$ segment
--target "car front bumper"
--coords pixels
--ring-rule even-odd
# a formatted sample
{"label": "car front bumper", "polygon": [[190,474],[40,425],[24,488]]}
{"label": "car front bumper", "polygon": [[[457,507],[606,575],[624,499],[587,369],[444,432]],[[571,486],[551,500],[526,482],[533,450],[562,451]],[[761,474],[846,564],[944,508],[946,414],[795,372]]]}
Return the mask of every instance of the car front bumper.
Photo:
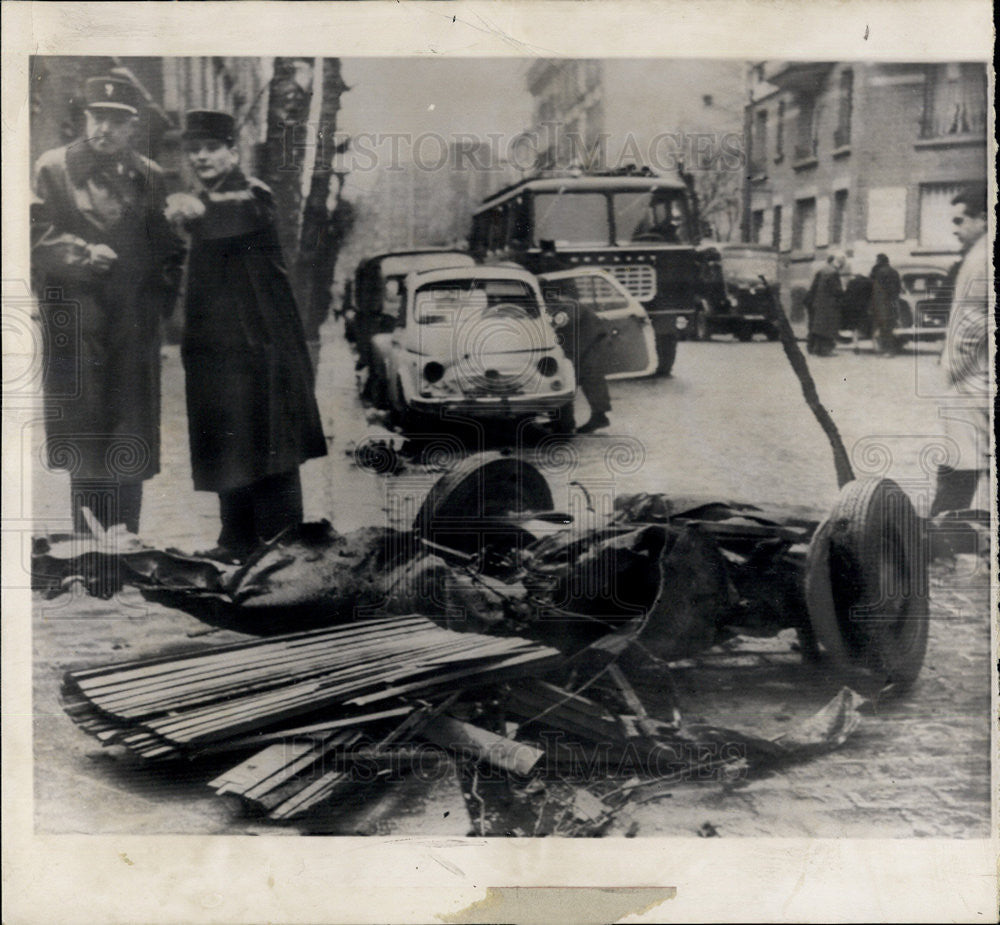
{"label": "car front bumper", "polygon": [[459,396],[438,398],[421,396],[410,401],[410,407],[419,413],[441,417],[468,417],[495,420],[510,420],[540,415],[552,415],[574,399],[574,391],[564,390],[543,395],[484,396]]}

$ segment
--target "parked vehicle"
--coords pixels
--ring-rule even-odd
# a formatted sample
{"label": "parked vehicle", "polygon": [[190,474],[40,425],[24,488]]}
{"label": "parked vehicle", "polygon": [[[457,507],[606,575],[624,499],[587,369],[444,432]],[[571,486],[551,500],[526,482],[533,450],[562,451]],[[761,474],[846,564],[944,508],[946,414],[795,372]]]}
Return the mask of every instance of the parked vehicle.
{"label": "parked vehicle", "polygon": [[569,319],[561,317],[583,304],[593,310],[604,325],[606,336],[603,350],[607,369],[606,379],[620,379],[646,376],[655,372],[658,364],[653,328],[645,309],[619,282],[604,269],[588,268],[543,274],[539,276],[546,305],[558,334]]}
{"label": "parked vehicle", "polygon": [[945,337],[954,293],[954,282],[959,262],[949,272],[937,267],[904,265],[898,268],[902,285],[902,291],[900,296],[898,326],[893,333],[900,342],[915,340],[940,340]]}
{"label": "parked vehicle", "polygon": [[583,174],[579,171],[553,171],[515,184],[487,198],[474,215],[469,248],[477,258],[486,262],[512,260],[537,273],[587,266],[601,267],[609,271],[647,311],[654,330],[660,374],[671,373],[678,340],[694,336],[694,321],[704,302],[720,298],[721,277],[708,266],[719,258],[717,250],[700,247],[703,229],[690,176],[661,177],[645,169]]}
{"label": "parked vehicle", "polygon": [[368,366],[371,358],[371,338],[376,334],[391,331],[398,312],[401,283],[409,272],[445,267],[474,265],[475,261],[468,253],[440,248],[421,249],[381,253],[363,261],[357,266],[351,294],[353,304],[346,307],[344,313],[346,338],[355,342],[359,357],[359,369]]}
{"label": "parked vehicle", "polygon": [[538,283],[533,275],[521,268],[477,266],[409,273],[401,289],[392,331],[372,336],[372,396],[375,404],[389,411],[393,423],[408,433],[431,427],[435,418],[468,418],[491,421],[515,421],[544,417],[559,427],[572,419],[575,382],[573,367],[557,343],[555,331],[545,312]]}
{"label": "parked vehicle", "polygon": [[[714,334],[730,334],[741,341],[750,341],[758,332],[771,340],[776,340],[778,336],[777,327],[770,321],[773,295],[778,273],[778,255],[775,249],[766,245],[725,243],[718,245],[725,292],[723,298],[712,301],[706,300],[695,321],[695,332],[698,340],[710,339]],[[771,285],[771,290],[761,279],[762,275]]]}

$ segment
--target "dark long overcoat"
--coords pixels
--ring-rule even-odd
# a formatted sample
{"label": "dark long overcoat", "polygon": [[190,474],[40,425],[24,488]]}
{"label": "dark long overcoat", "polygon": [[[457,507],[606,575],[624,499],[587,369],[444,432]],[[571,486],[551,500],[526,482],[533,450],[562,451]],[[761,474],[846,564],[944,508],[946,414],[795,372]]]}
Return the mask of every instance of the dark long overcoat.
{"label": "dark long overcoat", "polygon": [[[35,166],[32,208],[32,273],[38,299],[46,360],[44,378],[48,463],[81,479],[141,481],[160,471],[160,317],[174,306],[183,255],[181,243],[163,217],[164,189],[161,171],[155,163],[131,151],[110,159],[96,154],[84,140],[44,153]],[[109,270],[95,269],[88,255],[87,244],[109,246],[118,256]]]}
{"label": "dark long overcoat", "polygon": [[870,274],[872,285],[870,308],[871,317],[876,328],[892,328],[898,322],[898,302],[901,291],[901,280],[899,274],[889,263],[875,265]]}
{"label": "dark long overcoat", "polygon": [[308,459],[325,455],[327,450],[314,393],[314,379],[302,326],[278,242],[273,197],[266,185],[234,169],[215,190],[199,194],[207,212],[193,225],[187,282],[185,331],[182,350],[185,373],[193,479],[196,490],[223,492],[245,487],[267,476],[292,471]]}
{"label": "dark long overcoat", "polygon": [[841,316],[842,309],[843,287],[837,270],[829,264],[818,269],[806,298],[806,304],[810,313],[809,333],[815,335],[835,340],[840,329],[842,321]]}

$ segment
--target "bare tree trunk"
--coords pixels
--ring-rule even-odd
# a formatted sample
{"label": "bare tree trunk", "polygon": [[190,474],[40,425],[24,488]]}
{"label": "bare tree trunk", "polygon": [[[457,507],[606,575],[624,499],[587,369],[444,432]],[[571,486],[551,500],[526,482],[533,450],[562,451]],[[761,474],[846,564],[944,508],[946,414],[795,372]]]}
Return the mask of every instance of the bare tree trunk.
{"label": "bare tree trunk", "polygon": [[337,176],[334,208],[330,209],[331,181],[334,177],[332,159],[347,143],[337,146],[336,127],[341,95],[348,89],[342,80],[340,58],[323,58],[322,63],[322,83],[319,122],[314,163],[309,192],[304,207],[296,273],[304,302],[303,312],[307,341],[318,346],[319,328],[328,316],[331,302],[333,275],[339,249],[349,228],[343,226],[350,211],[346,202],[341,205],[340,194],[341,175]]}
{"label": "bare tree trunk", "polygon": [[[302,204],[301,186],[313,82],[314,59],[278,57],[274,59],[274,71],[269,92],[266,139],[261,162],[261,179],[272,189],[275,199],[279,240],[288,267],[295,267],[298,261],[298,243]],[[291,273],[301,317],[305,320],[303,293],[295,283],[296,274]]]}

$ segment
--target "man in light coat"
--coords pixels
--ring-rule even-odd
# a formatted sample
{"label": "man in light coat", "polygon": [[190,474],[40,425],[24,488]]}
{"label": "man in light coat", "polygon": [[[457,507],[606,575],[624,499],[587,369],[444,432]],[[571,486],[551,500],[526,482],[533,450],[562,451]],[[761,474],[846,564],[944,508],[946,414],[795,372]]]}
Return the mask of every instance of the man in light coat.
{"label": "man in light coat", "polygon": [[990,449],[990,409],[992,396],[989,371],[989,320],[992,304],[991,256],[988,244],[985,183],[970,184],[952,200],[954,232],[962,247],[964,256],[958,273],[941,362],[945,383],[944,401],[940,409],[947,434],[958,448],[959,456],[956,466],[943,466],[939,469],[936,495],[931,508],[931,516],[948,510],[989,509],[988,484]]}

